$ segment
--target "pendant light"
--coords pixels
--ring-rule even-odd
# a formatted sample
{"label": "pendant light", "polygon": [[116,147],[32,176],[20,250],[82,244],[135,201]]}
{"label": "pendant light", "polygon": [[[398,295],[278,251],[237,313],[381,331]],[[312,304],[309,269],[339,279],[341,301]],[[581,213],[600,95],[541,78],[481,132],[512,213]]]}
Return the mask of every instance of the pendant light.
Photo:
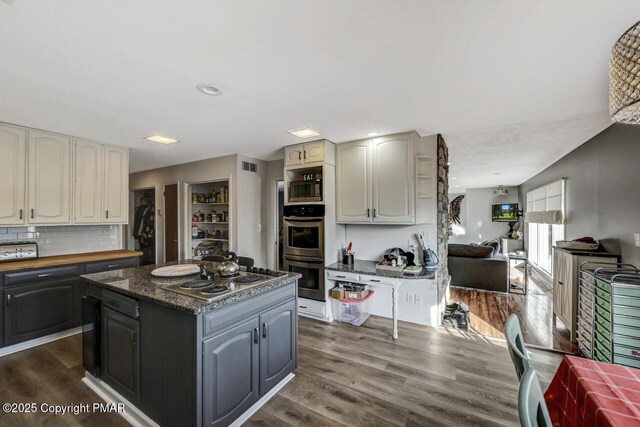
{"label": "pendant light", "polygon": [[630,124],[640,124],[640,22],[638,22],[621,36],[612,48],[609,70],[609,110],[613,121]]}

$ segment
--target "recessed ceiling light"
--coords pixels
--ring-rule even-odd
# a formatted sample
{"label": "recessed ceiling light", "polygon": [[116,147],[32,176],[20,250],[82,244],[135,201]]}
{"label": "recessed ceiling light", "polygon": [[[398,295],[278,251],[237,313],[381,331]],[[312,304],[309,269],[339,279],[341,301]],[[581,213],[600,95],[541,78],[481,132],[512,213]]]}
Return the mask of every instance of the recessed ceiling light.
{"label": "recessed ceiling light", "polygon": [[454,163],[451,162],[448,162],[447,165],[450,166]]}
{"label": "recessed ceiling light", "polygon": [[374,137],[379,135],[379,133],[377,132],[369,132],[367,135],[370,137]]}
{"label": "recessed ceiling light", "polygon": [[458,188],[459,186],[460,185],[455,185],[455,188]]}
{"label": "recessed ceiling light", "polygon": [[178,142],[178,140],[172,138],[166,137],[159,135],[151,135],[144,138],[145,139],[150,141],[167,145],[168,144],[173,144]]}
{"label": "recessed ceiling light", "polygon": [[452,180],[456,180],[458,178],[456,177],[451,177]]}
{"label": "recessed ceiling light", "polygon": [[211,84],[198,84],[197,86],[197,90],[204,94],[213,96],[221,94],[221,90],[217,87]]}
{"label": "recessed ceiling light", "polygon": [[494,175],[499,175],[502,173],[500,172],[493,172]]}
{"label": "recessed ceiling light", "polygon": [[287,132],[299,138],[305,139],[308,138],[317,136],[321,135],[319,133],[307,127],[303,128],[291,130]]}

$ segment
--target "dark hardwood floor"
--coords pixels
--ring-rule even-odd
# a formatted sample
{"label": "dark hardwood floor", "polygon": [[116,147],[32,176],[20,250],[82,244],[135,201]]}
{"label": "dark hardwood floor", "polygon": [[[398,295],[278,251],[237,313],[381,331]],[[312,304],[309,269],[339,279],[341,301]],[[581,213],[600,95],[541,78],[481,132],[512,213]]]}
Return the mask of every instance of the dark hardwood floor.
{"label": "dark hardwood floor", "polygon": [[[391,320],[373,316],[361,328],[338,323],[327,324],[300,317],[299,328],[299,363],[295,378],[249,420],[246,426],[409,426],[518,425],[516,376],[504,343],[495,339],[445,328],[432,328],[399,322],[399,340],[391,339]],[[31,402],[63,405],[100,402],[100,398],[80,381],[83,375],[81,363],[81,335],[64,339],[0,358],[0,402]],[[88,414],[56,416],[39,412],[34,414],[8,414],[0,412],[0,426],[46,425],[59,426],[126,426],[126,421],[117,414]],[[532,356],[545,388],[560,362],[560,355],[534,350]]]}
{"label": "dark hardwood floor", "polygon": [[[514,293],[503,293],[452,287],[450,302],[461,301],[470,306],[470,320],[469,331],[498,338],[505,338],[502,332],[504,323],[510,314],[515,313],[519,318],[525,342],[538,346],[573,353],[577,351],[577,346],[569,340],[569,331],[564,324],[553,316],[553,295],[552,291],[539,283],[535,278],[529,277],[527,295],[522,295]],[[521,272],[516,269],[512,269],[516,284],[522,284]]]}
{"label": "dark hardwood floor", "polygon": [[[391,339],[391,320],[373,316],[360,328],[335,322],[329,325],[300,317],[299,334],[299,365],[295,378],[244,425],[252,426],[446,426],[519,425],[517,410],[517,379],[503,341],[446,328],[432,328],[400,322],[399,340]],[[560,361],[560,356],[553,353],[534,350],[532,356],[544,388],[548,384]]]}
{"label": "dark hardwood floor", "polygon": [[6,356],[0,358],[0,403],[36,403],[38,407],[37,413],[10,413],[0,412],[0,425],[5,426],[126,426],[130,425],[120,416],[112,413],[83,413],[76,416],[70,413],[62,415],[51,415],[40,411],[40,405],[44,403],[52,405],[91,404],[104,401],[81,381],[84,374],[82,366],[82,336],[78,334],[73,336]]}

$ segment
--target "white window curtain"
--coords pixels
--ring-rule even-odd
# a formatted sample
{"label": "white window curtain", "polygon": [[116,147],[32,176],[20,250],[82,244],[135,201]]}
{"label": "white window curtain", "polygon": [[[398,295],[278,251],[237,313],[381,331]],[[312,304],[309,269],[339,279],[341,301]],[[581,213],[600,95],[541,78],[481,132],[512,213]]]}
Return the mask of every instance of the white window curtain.
{"label": "white window curtain", "polygon": [[529,261],[537,267],[551,276],[553,269],[552,249],[556,241],[564,239],[565,205],[565,180],[562,179],[535,189],[527,193],[526,200],[525,221],[527,225],[527,249]]}

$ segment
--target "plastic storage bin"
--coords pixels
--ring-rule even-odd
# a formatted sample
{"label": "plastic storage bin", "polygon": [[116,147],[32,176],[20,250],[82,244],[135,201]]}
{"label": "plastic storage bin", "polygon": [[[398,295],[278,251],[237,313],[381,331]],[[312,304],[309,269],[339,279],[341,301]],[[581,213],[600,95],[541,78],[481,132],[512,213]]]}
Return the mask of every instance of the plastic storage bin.
{"label": "plastic storage bin", "polygon": [[374,291],[369,291],[369,293],[363,300],[357,300],[345,298],[339,299],[332,299],[332,308],[334,319],[339,322],[344,323],[348,323],[356,326],[360,326],[367,320],[371,313],[372,303],[372,298],[375,293]]}

